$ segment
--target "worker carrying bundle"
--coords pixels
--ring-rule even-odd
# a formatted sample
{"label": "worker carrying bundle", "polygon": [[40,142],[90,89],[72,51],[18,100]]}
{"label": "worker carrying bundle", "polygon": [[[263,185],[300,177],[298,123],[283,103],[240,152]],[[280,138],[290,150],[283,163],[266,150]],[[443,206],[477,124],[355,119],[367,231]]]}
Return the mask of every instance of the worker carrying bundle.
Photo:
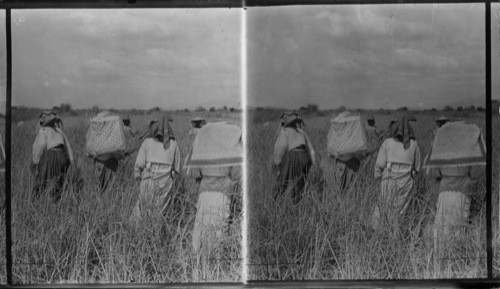
{"label": "worker carrying bundle", "polygon": [[461,121],[457,122],[448,122],[437,129],[429,155],[423,166],[429,168],[429,174],[440,183],[433,228],[433,239],[435,255],[438,259],[443,258],[447,249],[464,227],[468,226],[471,200],[475,198],[472,184],[479,182],[484,178],[486,161],[485,154],[485,146],[480,127],[476,125]]}
{"label": "worker carrying bundle", "polygon": [[331,120],[331,125],[327,139],[327,153],[339,161],[346,162],[354,158],[361,160],[365,158],[368,147],[368,142],[364,125],[361,116],[353,114],[347,111],[346,111]]}
{"label": "worker carrying bundle", "polygon": [[120,159],[124,157],[127,148],[122,119],[117,115],[108,111],[103,111],[90,120],[90,125],[86,137],[86,150],[87,154],[100,161],[105,161],[111,158]]}
{"label": "worker carrying bundle", "polygon": [[185,168],[212,168],[229,167],[242,164],[242,158],[241,129],[235,125],[222,122],[214,122],[207,124],[198,130],[196,139],[188,156],[185,163]]}
{"label": "worker carrying bundle", "polygon": [[224,238],[223,233],[231,215],[231,203],[240,196],[232,194],[242,176],[242,164],[243,160],[242,145],[242,135],[241,130],[238,126],[223,122],[208,123],[198,130],[192,147],[185,164],[188,176],[195,179],[199,184],[198,190],[199,196],[196,205],[197,211],[192,236],[193,252],[200,253],[202,248],[207,248],[209,252],[216,243]]}
{"label": "worker carrying bundle", "polygon": [[448,122],[437,130],[433,142],[430,154],[423,168],[444,167],[448,167],[482,165],[486,165],[485,151],[485,146],[482,134],[480,129],[477,125],[460,121]]}

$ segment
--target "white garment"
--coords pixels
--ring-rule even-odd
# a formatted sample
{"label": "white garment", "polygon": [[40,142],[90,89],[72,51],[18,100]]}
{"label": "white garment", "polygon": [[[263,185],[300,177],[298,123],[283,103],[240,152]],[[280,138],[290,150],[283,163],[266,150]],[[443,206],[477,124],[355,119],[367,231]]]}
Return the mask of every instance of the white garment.
{"label": "white garment", "polygon": [[230,213],[230,200],[226,195],[220,192],[202,192],[199,197],[196,205],[197,211],[192,236],[192,243],[194,252],[199,252],[202,246],[202,242],[209,246],[217,241],[217,239],[221,238],[223,234],[223,230],[225,229],[226,221],[229,217]]}
{"label": "white garment", "polygon": [[135,166],[135,170],[134,174],[136,179],[141,177],[142,172],[146,167],[148,163],[153,163],[169,165],[173,171],[180,173],[180,151],[177,144],[175,140],[170,140],[170,146],[165,150],[163,143],[151,138],[147,138],[143,143],[140,148],[138,152],[136,161]]}
{"label": "white garment", "polygon": [[453,234],[453,231],[461,227],[468,220],[470,205],[470,198],[461,192],[451,191],[443,191],[439,195],[433,231],[434,241],[434,247],[440,256],[441,255],[445,246],[449,241]]}

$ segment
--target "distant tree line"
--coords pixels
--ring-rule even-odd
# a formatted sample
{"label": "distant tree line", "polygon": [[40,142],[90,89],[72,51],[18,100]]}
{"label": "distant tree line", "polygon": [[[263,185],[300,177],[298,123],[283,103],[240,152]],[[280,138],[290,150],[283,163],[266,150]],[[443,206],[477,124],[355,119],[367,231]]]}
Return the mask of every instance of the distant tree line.
{"label": "distant tree line", "polygon": [[[166,110],[164,110],[157,106],[150,109],[135,109],[137,108],[129,109],[102,108],[97,105],[93,105],[91,108],[81,109],[74,109],[70,103],[61,103],[60,105],[46,108],[35,108],[23,106],[12,106],[12,110],[13,114],[12,118],[13,122],[17,122],[27,120],[38,117],[42,111],[46,110],[57,109],[62,116],[85,116],[89,117],[94,114],[104,110],[110,111],[119,114],[142,115],[149,115]],[[200,106],[192,111],[199,112],[204,112],[208,111],[213,112],[218,112],[222,111],[227,112],[239,112],[241,109],[225,106],[219,108],[211,107],[208,110],[202,106]],[[191,110],[187,108],[183,109],[178,109],[174,112],[191,112]],[[0,118],[5,116],[0,113]]]}

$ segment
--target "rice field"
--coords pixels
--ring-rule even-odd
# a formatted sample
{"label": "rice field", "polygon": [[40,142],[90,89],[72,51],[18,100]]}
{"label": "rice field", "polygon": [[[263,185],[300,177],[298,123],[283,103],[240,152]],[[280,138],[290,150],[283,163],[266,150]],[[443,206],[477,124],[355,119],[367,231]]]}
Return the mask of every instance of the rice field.
{"label": "rice field", "polygon": [[[1,232],[0,235],[0,243],[5,245],[5,216],[5,177],[4,173],[0,173],[0,213],[2,217],[0,219],[0,228]],[[0,284],[4,284],[7,282],[6,275],[6,250],[5,246],[0,246],[0,257],[2,260],[0,263]],[[1,137],[0,141],[5,144],[5,118],[0,118],[0,131]]]}
{"label": "rice field", "polygon": [[[397,233],[386,228],[376,232],[368,229],[373,202],[379,191],[379,183],[373,179],[372,163],[363,167],[348,191],[341,195],[333,161],[326,156],[326,137],[329,127],[330,114],[305,115],[306,130],[315,148],[320,166],[310,174],[304,199],[297,205],[293,205],[289,197],[278,203],[273,200],[274,177],[271,168],[271,158],[280,112],[250,111],[248,119],[248,196],[249,280],[360,279],[480,278],[486,275],[485,180],[475,186],[470,220],[465,235],[457,236],[440,264],[434,262],[429,236],[429,225],[432,221],[437,199],[437,182],[423,174],[419,175],[414,199]],[[134,155],[127,161],[112,188],[102,194],[97,192],[97,178],[91,161],[83,155],[88,122],[84,116],[63,116],[64,129],[75,151],[76,166],[71,171],[61,201],[55,205],[47,198],[36,200],[31,197],[33,178],[29,171],[31,147],[35,137],[36,119],[27,120],[21,125],[12,126],[13,241],[14,283],[112,283],[241,281],[241,214],[237,215],[224,240],[201,258],[190,251],[190,244],[197,194],[195,181],[182,176],[175,188],[183,197],[161,222],[146,220],[136,228],[128,221],[138,193],[138,182],[132,179]],[[423,158],[429,152],[434,118],[442,114],[413,113],[418,119],[413,125]],[[173,113],[173,127],[184,160],[190,144],[187,132],[193,113]],[[209,120],[229,120],[240,123],[240,115],[236,113],[206,112],[203,116]],[[149,115],[131,115],[132,127],[144,132]],[[471,113],[462,118],[485,128],[485,114]],[[392,115],[379,113],[374,115],[379,129],[385,128]],[[494,214],[493,226],[498,229],[498,190],[493,191]],[[500,131],[499,117],[493,120],[494,131]],[[495,257],[494,269],[500,274],[500,265]],[[494,159],[498,158],[499,145],[494,145]],[[498,176],[498,162],[494,161],[494,176]],[[498,178],[494,177],[493,188],[498,188]],[[446,115],[455,120],[459,115]],[[495,241],[495,249],[500,248],[500,244]]]}
{"label": "rice field", "polygon": [[[13,258],[14,262],[13,273],[14,282],[18,284],[37,283],[86,283],[209,282],[241,281],[242,266],[241,261],[241,186],[234,188],[236,214],[223,239],[197,255],[191,251],[191,232],[196,211],[195,206],[198,197],[197,184],[183,174],[175,183],[174,190],[179,196],[162,220],[144,218],[137,227],[128,221],[139,192],[139,182],[133,179],[133,167],[136,153],[124,162],[112,186],[102,194],[97,191],[97,176],[92,161],[84,156],[85,138],[89,122],[85,116],[62,116],[65,132],[74,150],[76,165],[70,169],[61,200],[54,205],[48,197],[36,199],[31,196],[34,178],[29,169],[32,145],[35,138],[36,116],[35,117],[12,126],[12,166]],[[174,121],[172,125],[184,161],[191,144],[187,134],[190,125],[189,120],[195,116],[194,112],[170,113]],[[215,111],[195,115],[205,117],[207,121],[224,120],[241,124],[239,113]],[[131,126],[143,133],[151,118],[150,115],[131,115]],[[13,119],[19,118],[14,112]]]}
{"label": "rice field", "polygon": [[[397,231],[382,227],[378,232],[369,228],[374,201],[379,191],[380,183],[373,179],[373,160],[361,168],[348,190],[340,195],[338,175],[333,160],[326,156],[326,141],[331,113],[318,113],[304,116],[305,130],[314,146],[319,164],[310,174],[302,201],[293,206],[290,196],[275,202],[273,188],[276,181],[271,168],[273,150],[280,111],[250,111],[247,137],[248,149],[248,190],[249,280],[364,279],[416,279],[439,278],[486,278],[485,178],[470,189],[473,194],[470,219],[464,234],[458,235],[448,246],[444,258],[439,262],[433,259],[430,230],[438,194],[438,183],[422,172],[417,177],[415,195]],[[418,121],[412,124],[421,151],[422,161],[430,149],[434,118],[443,114],[455,121],[459,116],[464,120],[478,124],[485,131],[485,114],[476,112],[457,114],[413,112]],[[378,129],[385,129],[395,112],[374,113]]]}
{"label": "rice field", "polygon": [[500,117],[497,113],[493,112],[492,125],[492,139],[493,143],[492,146],[493,150],[492,159],[492,198],[493,218],[492,222],[493,236],[494,236],[493,241],[494,258],[493,259],[493,275],[498,277],[500,274],[500,237],[499,194],[500,186],[499,182],[500,168]]}

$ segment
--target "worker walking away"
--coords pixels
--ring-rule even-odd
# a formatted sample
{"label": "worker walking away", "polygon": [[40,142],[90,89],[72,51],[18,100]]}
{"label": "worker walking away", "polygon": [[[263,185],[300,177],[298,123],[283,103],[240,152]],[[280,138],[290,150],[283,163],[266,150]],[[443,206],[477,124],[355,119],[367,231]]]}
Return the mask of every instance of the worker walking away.
{"label": "worker walking away", "polygon": [[372,226],[374,230],[379,230],[382,220],[386,221],[390,228],[395,230],[399,225],[399,220],[404,214],[411,200],[415,182],[415,178],[420,170],[420,150],[413,131],[407,118],[402,116],[391,125],[389,133],[389,137],[385,139],[381,146],[376,160],[374,175],[375,179],[381,179],[380,192],[372,216]]}
{"label": "worker walking away", "polygon": [[55,113],[48,111],[44,111],[40,116],[42,126],[39,130],[33,146],[32,157],[32,171],[35,175],[34,193],[36,198],[44,193],[49,192],[54,202],[58,202],[61,199],[62,189],[69,166],[74,163],[73,150],[67,138],[62,129],[57,126],[58,118]]}
{"label": "worker walking away", "polygon": [[480,128],[474,124],[458,121],[456,122],[449,122],[437,129],[430,156],[426,163],[426,167],[430,169],[430,175],[439,182],[439,193],[433,227],[433,243],[437,259],[442,259],[446,249],[453,241],[459,237],[468,221],[471,201],[473,196],[470,186],[482,178],[484,180],[486,163],[484,142]]}
{"label": "worker walking away", "polygon": [[171,196],[175,178],[180,172],[180,151],[177,143],[173,137],[173,131],[170,126],[167,117],[163,116],[157,116],[150,125],[147,133],[137,155],[134,170],[134,178],[140,180],[140,190],[138,200],[133,210],[131,220],[137,222],[147,215],[154,218],[159,217],[166,212]]}
{"label": "worker walking away", "polygon": [[310,168],[316,165],[316,158],[314,149],[311,142],[303,129],[303,122],[301,117],[295,112],[281,114],[282,126],[274,147],[274,169],[277,175],[278,189],[275,199],[288,191],[292,191],[292,198],[295,205],[301,200],[304,191],[305,184]]}
{"label": "worker walking away", "polygon": [[114,113],[107,111],[103,111],[90,119],[89,129],[86,138],[86,155],[92,158],[98,175],[98,189],[101,193],[107,190],[114,181],[120,164],[120,160],[126,156],[127,152],[127,140],[125,136],[122,119]]}
{"label": "worker walking away", "polygon": [[209,253],[220,242],[225,238],[231,215],[231,198],[241,198],[241,191],[234,193],[233,188],[238,187],[242,174],[242,146],[241,129],[236,125],[223,122],[207,123],[200,129],[193,145],[192,152],[186,161],[186,168],[188,168],[188,176],[195,179],[199,185],[198,190],[199,195],[196,205],[196,214],[192,237],[193,250],[200,257],[202,252]]}

